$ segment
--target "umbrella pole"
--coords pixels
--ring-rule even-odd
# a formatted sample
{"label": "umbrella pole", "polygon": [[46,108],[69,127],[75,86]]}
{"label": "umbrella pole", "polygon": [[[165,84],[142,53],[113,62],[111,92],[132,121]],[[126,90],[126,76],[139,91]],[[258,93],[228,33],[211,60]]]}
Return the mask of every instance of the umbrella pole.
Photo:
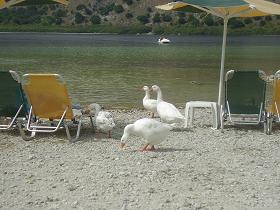
{"label": "umbrella pole", "polygon": [[225,53],[226,43],[227,33],[228,17],[225,17],[224,20],[223,40],[222,47],[221,64],[220,72],[219,89],[218,104],[219,106],[224,104],[224,86],[224,69],[225,57]]}

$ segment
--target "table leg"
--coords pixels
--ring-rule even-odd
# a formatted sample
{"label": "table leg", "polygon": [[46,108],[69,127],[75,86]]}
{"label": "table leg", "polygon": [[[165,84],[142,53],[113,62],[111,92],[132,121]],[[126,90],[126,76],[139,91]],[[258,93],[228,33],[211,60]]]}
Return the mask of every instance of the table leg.
{"label": "table leg", "polygon": [[185,123],[184,127],[187,128],[188,126],[189,110],[189,108],[190,108],[188,103],[186,103],[185,112]]}

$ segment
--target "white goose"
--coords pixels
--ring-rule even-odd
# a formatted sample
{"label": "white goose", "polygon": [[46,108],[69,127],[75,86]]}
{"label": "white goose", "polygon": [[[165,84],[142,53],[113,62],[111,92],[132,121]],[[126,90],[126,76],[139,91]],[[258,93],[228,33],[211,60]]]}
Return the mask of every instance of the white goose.
{"label": "white goose", "polygon": [[102,131],[107,133],[108,131],[108,137],[111,138],[111,132],[115,125],[113,118],[110,112],[104,111],[102,109],[100,105],[96,103],[93,103],[88,106],[89,111],[95,109],[95,120],[97,131]]}
{"label": "white goose", "polygon": [[145,95],[143,99],[143,104],[144,108],[151,112],[151,117],[152,119],[157,111],[157,100],[153,99],[150,99],[150,91],[148,86],[143,86],[143,90],[145,91]]}
{"label": "white goose", "polygon": [[125,143],[129,136],[132,135],[140,136],[146,140],[146,144],[145,145],[141,150],[142,151],[148,150],[148,146],[150,146],[150,150],[155,150],[154,144],[155,145],[156,145],[162,142],[166,137],[171,129],[170,125],[159,122],[153,119],[145,118],[138,120],[132,124],[130,124],[125,127],[123,135],[121,139],[121,148],[125,147]]}
{"label": "white goose", "polygon": [[153,91],[157,93],[157,111],[160,118],[163,122],[170,123],[179,123],[184,122],[184,117],[174,105],[170,103],[166,102],[162,100],[162,93],[158,85],[153,85],[152,88]]}

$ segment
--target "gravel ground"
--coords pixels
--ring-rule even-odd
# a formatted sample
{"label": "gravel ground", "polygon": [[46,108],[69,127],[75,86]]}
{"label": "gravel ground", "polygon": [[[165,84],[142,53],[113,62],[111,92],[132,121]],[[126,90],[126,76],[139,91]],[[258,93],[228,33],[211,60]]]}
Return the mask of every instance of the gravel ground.
{"label": "gravel ground", "polygon": [[207,110],[196,112],[196,118],[194,127],[190,129],[176,129],[171,132],[167,139],[158,146],[155,152],[141,152],[135,151],[145,144],[139,137],[133,137],[127,142],[129,146],[122,150],[118,147],[124,126],[148,115],[144,110],[112,110],[117,126],[113,131],[113,139],[107,139],[105,134],[96,139],[88,124],[83,127],[80,141],[73,143],[69,143],[63,130],[51,135],[38,135],[34,140],[26,142],[21,139],[17,130],[0,133],[0,174],[1,178],[0,193],[0,209],[110,209],[114,210],[155,209],[181,210],[198,209],[280,209],[280,126],[276,127],[272,135],[263,135],[261,127],[240,127],[226,126],[224,133],[211,129],[210,114]]}

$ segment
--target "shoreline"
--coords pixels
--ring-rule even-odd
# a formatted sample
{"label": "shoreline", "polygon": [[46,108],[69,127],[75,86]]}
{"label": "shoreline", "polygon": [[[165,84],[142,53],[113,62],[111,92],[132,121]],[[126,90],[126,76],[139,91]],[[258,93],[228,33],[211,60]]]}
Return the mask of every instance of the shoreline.
{"label": "shoreline", "polygon": [[[110,34],[141,34],[164,35],[211,35],[222,36],[222,26],[208,26],[194,27],[186,25],[184,26],[167,26],[169,27],[158,26],[134,25],[129,26],[115,25],[110,26],[110,25],[81,26],[70,26],[48,25],[50,26],[31,24],[24,25],[4,24],[0,24],[0,31],[3,32],[45,32],[78,33],[87,33]],[[229,28],[228,33],[230,35],[280,35],[280,28],[275,24],[268,24],[264,26],[250,26],[238,28]]]}
{"label": "shoreline", "polygon": [[271,135],[264,134],[261,126],[234,127],[227,124],[223,133],[218,130],[211,129],[210,109],[202,109],[196,112],[193,128],[172,130],[165,141],[160,144],[155,152],[136,152],[145,142],[138,137],[132,137],[128,140],[126,149],[122,150],[118,147],[124,126],[150,114],[146,111],[133,109],[131,110],[109,110],[113,114],[116,126],[112,134],[113,139],[109,139],[104,135],[99,139],[95,138],[88,123],[82,128],[80,141],[73,143],[69,143],[64,130],[51,134],[40,134],[33,140],[26,142],[22,140],[17,131],[0,132],[0,163],[2,182],[0,189],[0,209],[109,209],[164,209],[168,210],[175,209],[185,210],[190,209],[280,209],[280,180],[279,176],[280,159],[279,136],[280,132],[279,125],[275,126]]}

